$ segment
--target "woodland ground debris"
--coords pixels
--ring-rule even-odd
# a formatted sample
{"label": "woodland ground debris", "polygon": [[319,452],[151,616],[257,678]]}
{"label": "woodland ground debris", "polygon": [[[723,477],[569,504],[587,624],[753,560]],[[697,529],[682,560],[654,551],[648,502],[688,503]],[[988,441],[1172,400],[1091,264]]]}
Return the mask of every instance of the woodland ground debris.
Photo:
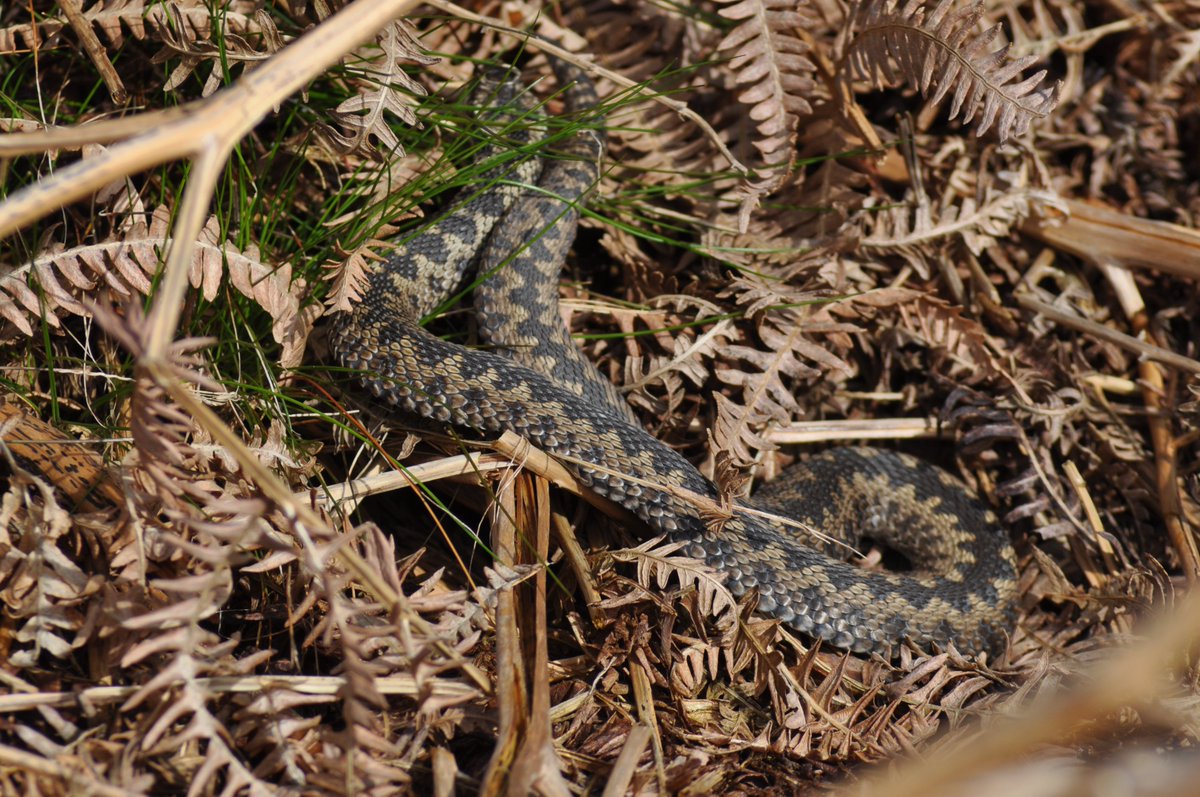
{"label": "woodland ground debris", "polygon": [[[792,793],[833,783],[890,797],[1062,784],[1060,793],[1095,793],[1108,778],[1127,777],[1148,795],[1195,785],[1197,601],[1183,597],[1200,572],[1199,190],[1194,141],[1200,132],[1200,4],[1178,0],[1131,6],[1094,0],[985,2],[612,2],[360,3],[341,16],[336,0],[29,1],[0,13],[0,273],[4,493],[0,501],[0,792],[53,794],[210,793]],[[473,176],[469,157],[483,135],[462,90],[484,62],[515,60],[555,112],[544,44],[525,44],[525,31],[556,41],[596,73],[611,147],[562,289],[582,346],[628,395],[647,427],[701,465],[733,496],[804,454],[814,440],[880,438],[956,470],[1000,511],[1022,553],[1021,613],[1007,658],[985,662],[909,650],[890,664],[812,647],[738,601],[699,563],[568,496],[580,489],[549,457],[507,438],[491,452],[382,425],[353,401],[347,375],[323,368],[320,316],[355,298],[355,279]],[[923,758],[878,781],[868,764],[916,752]],[[440,328],[470,341],[453,307]],[[171,137],[189,123],[213,137]],[[208,145],[228,133],[230,157]]]}

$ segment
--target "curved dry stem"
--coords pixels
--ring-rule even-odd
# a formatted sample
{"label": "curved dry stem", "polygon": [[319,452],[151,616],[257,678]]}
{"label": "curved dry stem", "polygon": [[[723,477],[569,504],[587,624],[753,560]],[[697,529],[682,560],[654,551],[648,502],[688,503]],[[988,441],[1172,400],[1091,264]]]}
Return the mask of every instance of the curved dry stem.
{"label": "curved dry stem", "polygon": [[181,202],[164,268],[164,277],[154,301],[149,317],[149,332],[146,356],[155,359],[163,358],[174,337],[184,303],[184,297],[188,284],[188,266],[191,262],[196,241],[204,224],[210,202],[229,150],[222,142],[209,138],[197,154]]}

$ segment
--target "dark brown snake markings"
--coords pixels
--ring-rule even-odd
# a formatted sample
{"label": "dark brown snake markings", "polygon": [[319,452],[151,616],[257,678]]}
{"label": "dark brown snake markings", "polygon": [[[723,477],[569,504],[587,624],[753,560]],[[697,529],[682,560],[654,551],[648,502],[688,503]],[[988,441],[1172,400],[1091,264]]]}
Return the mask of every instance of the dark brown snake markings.
{"label": "dark brown snake markings", "polygon": [[[964,652],[999,651],[1011,622],[1016,581],[1013,550],[992,516],[950,475],[905,455],[873,449],[839,448],[809,460],[804,469],[762,491],[792,517],[854,543],[859,533],[892,546],[912,560],[913,573],[866,572],[799,541],[792,527],[743,512],[714,528],[693,502],[655,484],[718,499],[718,491],[690,463],[635,425],[624,403],[572,345],[558,315],[557,274],[575,235],[578,199],[596,182],[603,134],[588,130],[550,144],[560,156],[545,163],[511,156],[534,137],[532,101],[517,81],[492,76],[474,96],[494,137],[512,146],[487,146],[480,152],[482,190],[465,189],[447,212],[372,274],[360,305],[336,318],[331,330],[333,350],[340,364],[362,372],[365,386],[401,413],[487,437],[511,430],[562,461],[585,486],[628,509],[722,573],[735,596],[757,587],[760,610],[801,631],[852,651],[891,654],[902,639],[926,649],[952,643]],[[417,322],[455,291],[472,263],[489,276],[475,291],[482,336],[511,357],[449,343],[426,332]],[[590,110],[598,103],[590,82],[575,68],[559,62],[554,67],[568,113]]]}

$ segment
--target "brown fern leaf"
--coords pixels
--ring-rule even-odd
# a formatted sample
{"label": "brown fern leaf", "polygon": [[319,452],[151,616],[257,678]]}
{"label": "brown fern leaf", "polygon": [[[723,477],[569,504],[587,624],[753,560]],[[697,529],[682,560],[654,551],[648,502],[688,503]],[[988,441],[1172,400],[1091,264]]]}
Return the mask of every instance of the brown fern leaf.
{"label": "brown fern leaf", "polygon": [[694,587],[697,591],[699,607],[705,615],[731,621],[736,618],[732,610],[736,610],[737,602],[724,584],[724,576],[713,571],[710,567],[700,560],[679,554],[682,544],[667,542],[658,537],[646,541],[635,547],[614,551],[610,554],[615,561],[636,563],[638,582],[649,589],[664,590],[671,582],[672,578],[677,579],[682,588]]}
{"label": "brown fern leaf", "polygon": [[[0,276],[0,314],[28,336],[34,334],[31,319],[44,319],[53,326],[61,325],[56,310],[75,315],[86,315],[81,297],[86,296],[94,301],[101,298],[126,299],[135,294],[147,294],[151,287],[151,279],[161,265],[159,253],[169,229],[169,211],[161,209],[152,215],[149,225],[140,220],[135,221],[120,237],[65,249],[59,245],[53,245],[29,263]],[[28,283],[31,277],[36,280],[44,295],[41,302]]]}
{"label": "brown fern leaf", "polygon": [[[716,30],[692,17],[652,3],[613,4],[605,0],[590,0],[583,10],[593,50],[604,65],[651,91],[693,105],[699,94],[725,78],[724,64],[715,64],[710,75],[702,67],[682,68],[678,66],[706,62],[722,38]],[[626,90],[602,78],[598,83],[601,95],[613,99],[613,109],[609,117],[609,146],[616,168],[611,172],[605,169],[605,179],[615,193],[635,181],[659,185],[693,185],[691,190],[680,193],[685,200],[694,196],[693,174],[716,172],[728,166],[694,122],[644,93],[645,100],[622,96]],[[629,36],[631,23],[644,35]]]}
{"label": "brown fern leaf", "polygon": [[[680,295],[665,295],[652,300],[651,304],[669,308],[670,313],[662,313],[660,328],[691,322],[696,328],[683,328],[676,333],[662,335],[662,347],[666,354],[631,354],[625,360],[624,391],[630,394],[630,400],[642,406],[654,407],[648,392],[653,388],[656,395],[661,394],[665,410],[664,417],[672,417],[685,397],[685,379],[697,388],[704,384],[709,374],[707,364],[734,336],[732,319],[724,318],[711,322],[722,314],[716,305],[700,298]],[[645,320],[660,318],[657,314]]]}
{"label": "brown fern leaf", "polygon": [[209,302],[216,298],[222,274],[227,272],[230,283],[237,291],[262,307],[272,318],[272,338],[284,347],[280,358],[285,368],[299,365],[315,315],[302,312],[301,301],[308,287],[303,279],[293,279],[291,264],[285,263],[274,266],[263,263],[257,247],[252,245],[241,251],[230,241],[222,239],[216,218],[212,216],[204,226],[195,247],[190,276],[193,286],[201,289]]}
{"label": "brown fern leaf", "polygon": [[230,0],[215,4],[200,0],[175,0],[171,3],[147,3],[142,0],[101,0],[84,12],[85,18],[117,49],[124,43],[124,30],[128,30],[133,37],[140,40],[147,38],[147,27],[158,33],[171,24],[180,24],[195,38],[212,38],[213,25],[218,25],[224,33],[243,36],[261,33],[259,23],[263,17],[257,14],[259,4],[251,0]]}
{"label": "brown fern leaf", "polygon": [[419,124],[413,109],[412,94],[418,97],[426,95],[425,89],[403,70],[405,64],[429,65],[438,62],[438,58],[424,55],[411,27],[402,20],[396,20],[377,35],[377,51],[356,56],[369,79],[357,95],[341,103],[334,114],[341,131],[325,128],[326,135],[342,153],[376,154],[367,142],[372,135],[384,151],[402,155],[396,135],[387,124],[387,114],[394,115],[407,125]]}
{"label": "brown fern leaf", "polygon": [[[140,616],[124,624],[132,630],[148,630],[152,635],[124,656],[121,665],[130,668],[140,663],[154,673],[122,707],[130,711],[144,704],[155,707],[144,740],[169,755],[191,743],[201,745],[203,761],[191,775],[191,785],[199,791],[216,792],[219,784],[229,794],[272,795],[271,784],[260,777],[246,760],[236,741],[230,739],[219,698],[204,682],[211,676],[247,676],[272,656],[272,651],[258,651],[238,658],[235,654],[239,639],[223,640],[213,632],[202,629],[192,599],[168,604],[163,610]],[[198,577],[186,577],[163,583],[160,588],[169,593],[198,594],[214,592],[225,595],[224,584],[209,584],[204,581],[221,581],[227,570]]]}
{"label": "brown fern leaf", "polygon": [[[0,276],[0,314],[27,336],[33,336],[33,321],[43,318],[55,327],[62,325],[58,314],[87,315],[84,299],[94,302],[105,300],[124,301],[135,295],[149,295],[153,278],[160,266],[160,255],[169,242],[171,210],[159,206],[145,223],[144,213],[132,212],[130,223],[119,225],[120,236],[67,249],[55,245],[29,263]],[[298,363],[315,317],[300,308],[307,287],[303,280],[293,280],[290,263],[273,266],[263,263],[254,245],[241,250],[221,235],[216,217],[209,218],[195,246],[190,272],[191,283],[211,302],[215,299],[226,273],[233,288],[265,309],[272,317],[272,338],[285,347],[281,359],[287,367]],[[28,283],[33,278],[43,293],[40,298]]]}
{"label": "brown fern leaf", "polygon": [[387,259],[378,252],[396,248],[393,243],[371,239],[349,252],[345,260],[329,267],[324,279],[332,283],[326,302],[329,312],[348,312],[359,303],[370,273],[377,264]]}
{"label": "brown fern leaf", "polygon": [[772,194],[772,202],[791,209],[786,213],[760,213],[743,220],[740,212],[714,213],[712,221],[701,233],[700,244],[709,255],[751,271],[777,276],[807,270],[813,261],[812,252],[833,247],[846,248],[848,240],[845,236],[835,237],[852,208],[858,207],[863,200],[857,187],[865,182],[862,177],[835,159],[827,159],[802,181],[790,183]]}
{"label": "brown fern leaf", "polygon": [[[149,30],[161,30],[168,25],[168,9],[192,36],[209,38],[213,20],[218,20],[225,31],[243,35],[258,32],[255,14],[257,4],[249,0],[232,0],[218,5],[215,11],[206,0],[176,0],[169,4],[139,0],[100,0],[83,11],[84,18],[115,50],[123,45],[127,34],[137,40],[146,40]],[[0,28],[0,54],[61,46],[64,42],[61,32],[69,26],[64,14],[40,19],[36,22]]]}
{"label": "brown fern leaf", "polygon": [[1189,67],[1200,60],[1200,29],[1174,33],[1171,38],[1172,49],[1175,55],[1170,66],[1160,81],[1161,86],[1170,86],[1177,82],[1189,71]]}
{"label": "brown fern leaf", "polygon": [[253,17],[253,25],[240,34],[227,26],[219,43],[212,38],[210,25],[186,17],[177,5],[168,5],[165,10],[170,23],[159,27],[158,33],[165,46],[151,58],[151,63],[177,62],[164,85],[164,91],[171,91],[179,87],[204,62],[214,63],[201,91],[203,98],[212,95],[224,84],[227,72],[240,63],[246,72],[284,47],[284,40],[270,16],[260,9]]}
{"label": "brown fern leaf", "polygon": [[815,85],[809,74],[816,68],[805,56],[809,46],[794,33],[812,23],[809,15],[796,0],[738,0],[718,10],[720,15],[739,23],[721,42],[717,48],[731,56],[730,65],[742,90],[737,98],[750,108],[749,115],[755,124],[758,136],[753,142],[770,172],[765,179],[748,183],[745,189],[750,199],[770,192],[781,183],[789,171],[800,116],[812,113],[807,97]]}
{"label": "brown fern leaf", "polygon": [[951,11],[956,0],[940,0],[931,11],[927,0],[909,0],[902,8],[897,0],[863,0],[850,20],[853,37],[849,40],[843,58],[855,78],[894,85],[902,78],[914,85],[935,105],[953,91],[949,118],[955,119],[961,111],[965,123],[980,115],[976,133],[981,136],[994,125],[1001,141],[1026,132],[1033,119],[1043,119],[1057,104],[1061,82],[1048,87],[1042,85],[1046,69],[1016,83],[1023,71],[1038,59],[1032,54],[1010,60],[1008,43],[993,51],[989,50],[1002,32],[999,23],[980,34],[974,33],[985,12],[982,0],[958,11]]}
{"label": "brown fern leaf", "polygon": [[[693,174],[718,171],[724,165],[717,160],[712,146],[689,120],[662,104],[651,101],[641,101],[622,108],[616,116],[621,126],[610,129],[611,147],[619,157],[615,173],[605,173],[605,179],[614,192],[630,186],[634,181],[667,186],[686,186],[693,182]],[[662,86],[674,99],[687,100],[689,95],[684,87]],[[686,197],[691,198],[687,192],[680,192]]]}
{"label": "brown fern leaf", "polygon": [[784,423],[800,410],[793,396],[793,387],[785,381],[811,379],[820,375],[823,369],[851,373],[850,365],[810,338],[803,317],[791,310],[769,312],[759,324],[758,333],[763,343],[762,349],[740,345],[727,347],[723,353],[728,360],[740,360],[744,364],[717,369],[716,374],[722,382],[739,387],[743,393],[740,403],[729,400],[720,401],[718,417],[713,436],[716,450],[728,453],[736,467],[748,467],[755,462],[754,451],[770,451],[772,447],[761,432],[769,423]]}
{"label": "brown fern leaf", "polygon": [[[145,374],[138,374],[135,380],[131,411],[130,427],[138,462],[142,471],[156,488],[161,498],[190,494],[203,500],[209,497],[208,486],[198,486],[187,475],[184,465],[196,458],[188,441],[198,428],[194,419],[170,400],[162,386]],[[89,308],[98,325],[111,337],[136,356],[143,357],[147,349],[147,324],[139,303],[129,303],[122,314],[104,304],[92,304]],[[219,393],[222,387],[204,372],[202,360],[198,352],[212,343],[212,339],[190,338],[171,342],[164,367],[174,379],[201,389]]]}
{"label": "brown fern leaf", "polygon": [[[963,309],[948,303],[931,294],[897,286],[891,286],[865,293],[855,298],[854,305],[880,309],[889,308],[899,314],[895,327],[906,331],[912,338],[934,351],[935,355],[946,358],[944,370],[966,382],[1005,373],[992,350],[998,348],[978,321],[964,314]],[[935,372],[942,373],[941,366],[934,368]]]}
{"label": "brown fern leaf", "polygon": [[70,511],[58,504],[53,488],[46,481],[23,468],[3,441],[19,424],[13,417],[0,427],[0,453],[6,461],[8,488],[0,502],[0,545],[5,552],[0,568],[0,600],[4,601],[13,630],[9,632],[14,648],[5,653],[8,666],[18,669],[36,668],[43,654],[66,660],[89,639],[90,634],[83,630],[89,594],[94,590],[88,575],[59,546],[69,548],[74,525]]}
{"label": "brown fern leaf", "polygon": [[1031,201],[1053,202],[1054,198],[1047,193],[1027,188],[1004,190],[988,188],[982,203],[971,197],[965,197],[957,204],[918,200],[913,206],[902,204],[881,209],[867,206],[857,219],[870,231],[861,238],[860,247],[880,252],[895,252],[906,258],[923,277],[928,277],[928,268],[922,254],[927,246],[951,238],[961,238],[971,253],[978,255],[998,238],[1007,235],[1012,227],[1029,215]]}

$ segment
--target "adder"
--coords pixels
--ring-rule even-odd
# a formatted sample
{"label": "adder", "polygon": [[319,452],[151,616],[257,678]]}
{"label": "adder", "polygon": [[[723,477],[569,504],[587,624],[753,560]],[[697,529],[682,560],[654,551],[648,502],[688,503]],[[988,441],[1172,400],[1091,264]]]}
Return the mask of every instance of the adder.
{"label": "adder", "polygon": [[[574,348],[558,314],[557,276],[576,232],[579,202],[597,181],[604,131],[576,122],[569,133],[541,125],[550,159],[522,157],[539,134],[539,118],[530,94],[516,79],[491,74],[473,96],[492,142],[478,151],[479,182],[463,189],[444,213],[371,273],[360,303],[334,318],[330,340],[336,361],[361,373],[362,384],[392,412],[482,438],[512,431],[561,461],[585,487],[631,510],[655,532],[684,543],[683,551],[715,567],[736,596],[756,588],[759,610],[802,632],[855,652],[891,655],[905,639],[922,649],[952,645],[966,653],[1001,651],[1011,622],[1016,581],[1013,549],[993,516],[951,475],[904,454],[867,448],[837,448],[810,459],[753,500],[852,543],[862,534],[889,545],[911,560],[912,572],[897,573],[865,570],[804,543],[791,525],[741,510],[715,525],[693,496],[719,500],[719,491],[690,462],[640,428],[618,394]],[[481,334],[488,349],[470,349],[429,334],[419,323],[458,289],[472,265],[483,277],[474,292]],[[591,82],[571,64],[552,60],[566,114],[593,114],[597,101]]]}

